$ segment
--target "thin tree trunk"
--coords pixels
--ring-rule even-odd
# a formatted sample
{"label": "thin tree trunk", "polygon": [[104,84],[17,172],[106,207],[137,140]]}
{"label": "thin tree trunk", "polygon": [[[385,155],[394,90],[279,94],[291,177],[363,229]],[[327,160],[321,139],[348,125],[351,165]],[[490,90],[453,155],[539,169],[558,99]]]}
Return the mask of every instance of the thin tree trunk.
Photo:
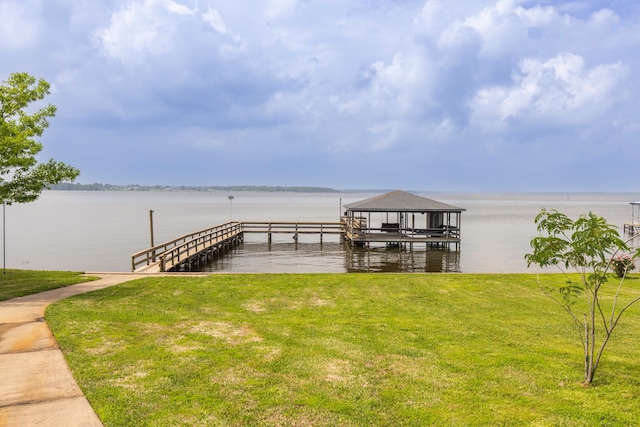
{"label": "thin tree trunk", "polygon": [[589,325],[587,319],[587,314],[584,314],[584,343],[585,371],[584,384],[586,385],[590,384],[592,378],[591,359],[590,348],[591,348],[590,344],[591,338],[589,329]]}

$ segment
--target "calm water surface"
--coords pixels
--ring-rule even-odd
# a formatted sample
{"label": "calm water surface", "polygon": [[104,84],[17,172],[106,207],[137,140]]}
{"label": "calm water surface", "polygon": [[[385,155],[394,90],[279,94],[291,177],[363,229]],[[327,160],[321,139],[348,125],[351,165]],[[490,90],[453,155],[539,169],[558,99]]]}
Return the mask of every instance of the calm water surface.
{"label": "calm water surface", "polygon": [[[6,206],[6,268],[79,270],[84,271],[130,271],[130,255],[147,247],[150,243],[149,210],[154,210],[154,235],[157,244],[191,232],[228,221],[279,221],[337,221],[343,205],[373,196],[377,193],[327,193],[317,194],[236,192],[232,201],[228,200],[229,192],[77,192],[47,191],[33,204]],[[319,244],[319,236],[301,236],[297,246],[289,235],[275,235],[272,245],[266,244],[266,235],[248,235],[243,244],[213,262],[207,270],[239,272],[451,271],[470,272],[528,272],[523,257],[529,250],[529,240],[536,235],[534,219],[541,208],[557,209],[573,217],[592,211],[620,228],[631,216],[630,202],[640,200],[640,194],[507,194],[417,193],[424,196],[467,209],[462,215],[460,252],[432,249],[416,248],[412,251],[400,251],[396,248],[348,249],[339,243],[337,236],[325,236],[323,244]]]}

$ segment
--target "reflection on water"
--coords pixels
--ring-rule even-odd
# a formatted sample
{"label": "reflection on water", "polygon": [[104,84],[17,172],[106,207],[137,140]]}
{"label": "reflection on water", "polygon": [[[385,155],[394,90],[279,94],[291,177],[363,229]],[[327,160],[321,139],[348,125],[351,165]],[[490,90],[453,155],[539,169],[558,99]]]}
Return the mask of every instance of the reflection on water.
{"label": "reflection on water", "polygon": [[288,242],[271,244],[265,243],[244,243],[237,246],[217,257],[203,268],[203,271],[245,272],[290,273],[331,272],[344,272],[344,250],[341,244],[333,242],[321,244],[317,243],[296,243]]}
{"label": "reflection on water", "polygon": [[388,247],[384,246],[366,248],[345,246],[345,268],[347,272],[460,272],[460,252],[451,250],[425,247],[424,246],[411,248]]}
{"label": "reflection on water", "polygon": [[264,243],[244,243],[217,257],[211,262],[203,267],[203,271],[290,273],[339,272],[460,272],[460,252],[457,251],[424,247],[405,248],[380,246],[368,248],[352,247],[338,242],[320,243]]}

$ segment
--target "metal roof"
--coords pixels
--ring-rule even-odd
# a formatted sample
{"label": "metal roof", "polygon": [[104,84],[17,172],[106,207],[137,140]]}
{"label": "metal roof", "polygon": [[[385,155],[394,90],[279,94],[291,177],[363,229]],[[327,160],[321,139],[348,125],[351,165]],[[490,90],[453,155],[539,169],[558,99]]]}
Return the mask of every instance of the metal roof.
{"label": "metal roof", "polygon": [[399,190],[391,192],[343,206],[348,210],[366,212],[461,212],[467,210],[462,208],[457,207]]}

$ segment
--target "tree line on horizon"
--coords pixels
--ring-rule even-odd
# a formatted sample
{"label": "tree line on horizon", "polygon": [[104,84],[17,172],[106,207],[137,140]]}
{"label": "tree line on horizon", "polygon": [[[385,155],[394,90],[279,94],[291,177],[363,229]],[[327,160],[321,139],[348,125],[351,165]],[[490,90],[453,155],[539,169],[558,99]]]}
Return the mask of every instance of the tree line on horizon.
{"label": "tree line on horizon", "polygon": [[70,191],[195,191],[199,192],[218,191],[225,191],[229,192],[234,191],[277,192],[298,192],[313,193],[340,192],[334,188],[321,187],[293,186],[257,186],[253,185],[231,186],[187,186],[183,185],[179,186],[161,185],[139,185],[137,184],[119,185],[98,183],[86,184],[66,182],[49,186],[51,190]]}

